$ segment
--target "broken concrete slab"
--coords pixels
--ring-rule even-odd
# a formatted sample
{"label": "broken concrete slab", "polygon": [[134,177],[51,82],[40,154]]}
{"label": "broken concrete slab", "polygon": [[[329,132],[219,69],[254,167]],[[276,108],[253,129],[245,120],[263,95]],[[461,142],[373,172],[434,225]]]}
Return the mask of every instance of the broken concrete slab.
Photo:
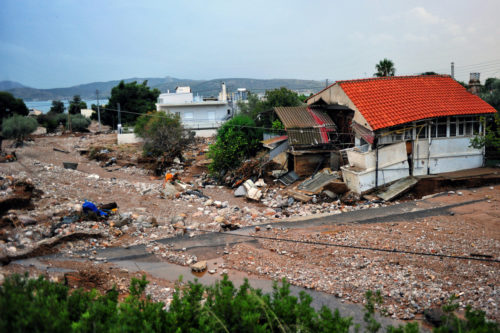
{"label": "broken concrete slab", "polygon": [[191,265],[191,270],[195,272],[202,272],[206,270],[207,268],[207,262],[205,261],[201,261]]}
{"label": "broken concrete slab", "polygon": [[306,193],[311,194],[316,194],[321,192],[326,185],[336,180],[340,179],[340,173],[335,171],[330,170],[329,168],[325,168],[319,172],[302,182],[298,187],[298,189]]}
{"label": "broken concrete slab", "polygon": [[234,196],[236,197],[240,197],[245,196],[247,192],[244,186],[242,185],[240,185],[234,192]]}
{"label": "broken concrete slab", "polygon": [[260,200],[262,196],[262,191],[257,187],[253,181],[249,179],[243,183],[243,185],[246,190],[246,197],[252,200],[259,201],[261,201]]}
{"label": "broken concrete slab", "polygon": [[411,176],[397,181],[390,186],[386,190],[376,193],[377,196],[385,201],[389,201],[397,197],[410,189],[417,184],[418,180]]}

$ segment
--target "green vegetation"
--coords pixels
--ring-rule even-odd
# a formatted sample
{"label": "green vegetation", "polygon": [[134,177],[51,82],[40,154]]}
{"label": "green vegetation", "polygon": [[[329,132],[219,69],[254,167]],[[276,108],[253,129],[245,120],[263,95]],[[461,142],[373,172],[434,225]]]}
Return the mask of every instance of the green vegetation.
{"label": "green vegetation", "polygon": [[500,79],[494,78],[489,78],[485,81],[485,85],[481,89],[480,97],[496,109],[497,113],[491,116],[488,116],[481,121],[485,121],[486,127],[486,134],[479,133],[473,138],[471,140],[471,146],[479,149],[485,147],[487,155],[498,156],[500,149]]}
{"label": "green vegetation", "polygon": [[[66,113],[57,113],[47,112],[49,113],[37,116],[36,120],[41,126],[45,127],[48,133],[54,133],[60,125],[64,128],[67,128],[68,114]],[[92,121],[81,114],[71,114],[71,130],[77,132],[85,132],[88,128],[91,122]]]}
{"label": "green vegetation", "polygon": [[272,122],[272,129],[277,130],[283,130],[285,129],[284,126],[279,119],[277,119]]}
{"label": "green vegetation", "polygon": [[81,109],[86,109],[87,107],[86,103],[83,101],[82,101],[80,96],[79,95],[75,95],[74,97],[73,95],[73,100],[71,100],[69,105],[68,112],[71,114],[81,114]]}
{"label": "green vegetation", "polygon": [[25,104],[23,100],[19,98],[15,99],[13,95],[7,92],[0,91],[0,121],[5,118],[9,117],[15,114],[21,115],[25,116],[29,114],[29,111]]}
{"label": "green vegetation", "polygon": [[[212,286],[206,287],[197,282],[189,284],[182,288],[177,287],[170,305],[166,308],[162,302],[153,302],[144,292],[148,283],[144,276],[140,279],[133,278],[129,289],[130,293],[122,302],[118,302],[118,293],[114,287],[103,295],[95,290],[88,292],[79,289],[71,292],[66,285],[51,282],[41,276],[37,279],[29,279],[27,273],[24,277],[17,275],[8,276],[0,287],[0,332],[7,332],[348,332],[353,323],[350,317],[341,317],[337,309],[334,313],[324,305],[318,312],[311,306],[312,298],[303,291],[297,297],[290,295],[290,284],[283,280],[281,286],[274,284],[272,294],[263,294],[261,290],[252,288],[247,280],[237,289],[226,276]],[[454,314],[457,306],[452,298],[444,308],[443,326],[436,328],[434,332],[500,332],[498,323],[486,321],[484,312],[467,308],[465,319],[459,319]],[[378,332],[382,326],[374,319],[375,305],[381,303],[381,294],[368,292],[365,319],[365,332]],[[386,328],[388,333],[415,333],[420,331],[417,323],[409,323],[403,326]],[[359,331],[359,323],[354,327]]]}
{"label": "green vegetation", "polygon": [[92,121],[81,114],[74,114],[76,115],[71,115],[71,130],[75,132],[82,132],[87,131],[88,128]]}
{"label": "green vegetation", "polygon": [[18,143],[22,143],[26,138],[26,137],[37,129],[38,125],[37,121],[34,119],[16,114],[11,117],[3,120],[2,124],[1,137],[8,139],[15,139]]}
{"label": "green vegetation", "polygon": [[377,77],[381,77],[394,76],[396,71],[396,70],[392,61],[386,58],[382,59],[379,63],[375,65],[377,72],[373,74]]}
{"label": "green vegetation", "polygon": [[58,100],[53,100],[52,103],[51,107],[49,111],[50,114],[60,114],[64,113],[65,109],[64,103],[62,101]]}
{"label": "green vegetation", "polygon": [[222,177],[226,172],[239,166],[243,160],[254,155],[260,149],[260,142],[262,135],[262,131],[258,128],[253,120],[248,115],[238,115],[221,126],[218,130],[215,143],[210,146],[208,156],[213,160],[209,167],[211,174],[215,176]]}
{"label": "green vegetation", "polygon": [[121,108],[124,112],[121,113],[121,120],[122,124],[134,124],[136,120],[140,115],[156,109],[155,104],[160,93],[159,89],[150,89],[147,85],[147,80],[140,84],[139,85],[136,81],[128,83],[121,82],[111,90],[111,96],[106,107],[108,110],[101,110],[101,120],[103,124],[115,127],[118,123],[118,116],[117,109],[119,103]]}
{"label": "green vegetation", "polygon": [[193,140],[194,136],[191,132],[185,129],[182,125],[179,116],[168,114],[161,112],[154,111],[143,115],[138,118],[134,127],[134,131],[137,135],[145,140],[144,147],[143,147],[145,155],[158,157],[158,155],[170,160],[176,157],[182,158],[182,153],[185,147]]}
{"label": "green vegetation", "polygon": [[267,128],[271,127],[275,117],[273,112],[268,112],[274,107],[298,106],[303,104],[303,103],[298,94],[282,86],[281,88],[272,90],[267,90],[263,100],[259,100],[257,96],[253,94],[248,94],[248,103],[243,103],[239,104],[240,108],[242,114],[250,116],[255,122],[257,126],[265,127]]}

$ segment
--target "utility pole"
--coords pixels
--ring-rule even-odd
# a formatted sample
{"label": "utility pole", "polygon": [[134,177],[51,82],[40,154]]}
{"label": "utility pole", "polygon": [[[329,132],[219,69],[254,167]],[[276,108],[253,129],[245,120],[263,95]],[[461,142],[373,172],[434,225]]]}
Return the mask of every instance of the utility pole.
{"label": "utility pole", "polygon": [[69,132],[72,132],[71,119],[70,111],[70,107],[68,107],[68,113],[67,124],[67,128]]}
{"label": "utility pole", "polygon": [[99,97],[99,92],[100,91],[96,90],[97,107],[98,118],[99,128],[99,132],[101,132],[101,121],[100,114]]}
{"label": "utility pole", "polygon": [[120,103],[117,103],[118,115],[118,121],[117,130],[118,134],[121,134],[121,110]]}

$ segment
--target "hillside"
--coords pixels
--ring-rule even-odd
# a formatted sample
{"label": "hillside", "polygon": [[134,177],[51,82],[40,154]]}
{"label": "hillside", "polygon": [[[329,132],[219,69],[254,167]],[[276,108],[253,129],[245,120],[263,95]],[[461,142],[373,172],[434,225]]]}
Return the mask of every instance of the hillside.
{"label": "hillside", "polygon": [[[206,96],[217,96],[220,90],[221,82],[225,82],[229,92],[234,92],[238,88],[245,88],[255,93],[262,93],[266,90],[284,87],[303,92],[317,91],[324,87],[324,83],[319,81],[309,80],[285,79],[262,79],[240,78],[224,78],[209,80],[201,80],[181,79],[169,77],[162,78],[128,78],[123,81],[130,82],[134,81],[141,82],[147,79],[149,87],[157,88],[162,92],[172,91],[178,86],[182,86],[186,85],[191,87],[194,94]],[[104,82],[96,82],[63,88],[42,89],[30,88],[16,82],[10,81],[0,81],[0,90],[9,91],[17,98],[21,98],[27,101],[40,100],[67,100],[78,94],[84,99],[95,99],[97,89],[101,98],[105,98],[110,96],[111,89],[118,84],[121,80],[115,80]]]}
{"label": "hillside", "polygon": [[0,81],[0,91],[3,91],[11,89],[20,88],[24,88],[25,86],[17,82],[5,80],[4,81]]}

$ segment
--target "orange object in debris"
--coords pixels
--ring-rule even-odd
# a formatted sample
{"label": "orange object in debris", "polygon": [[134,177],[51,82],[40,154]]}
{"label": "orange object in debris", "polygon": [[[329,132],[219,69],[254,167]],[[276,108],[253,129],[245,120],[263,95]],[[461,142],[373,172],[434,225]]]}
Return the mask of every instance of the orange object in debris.
{"label": "orange object in debris", "polygon": [[173,179],[173,175],[171,173],[167,173],[165,176],[165,181],[168,181]]}

